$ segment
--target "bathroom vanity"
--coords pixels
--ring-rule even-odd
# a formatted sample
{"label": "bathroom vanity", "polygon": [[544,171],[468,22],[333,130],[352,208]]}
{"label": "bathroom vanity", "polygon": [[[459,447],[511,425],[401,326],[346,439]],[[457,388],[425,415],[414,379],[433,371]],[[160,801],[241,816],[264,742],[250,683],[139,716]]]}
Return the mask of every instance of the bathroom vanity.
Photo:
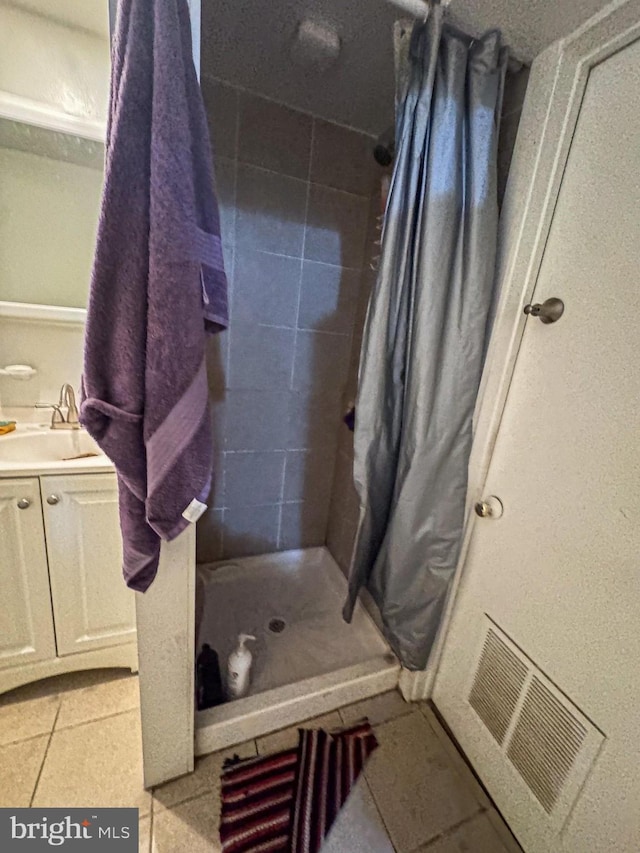
{"label": "bathroom vanity", "polygon": [[0,693],[29,682],[68,671],[100,667],[125,667],[137,671],[137,653],[134,594],[121,580],[121,545],[118,517],[116,477],[111,464],[84,430],[52,431],[48,425],[18,424],[16,431],[0,439],[0,601]]}

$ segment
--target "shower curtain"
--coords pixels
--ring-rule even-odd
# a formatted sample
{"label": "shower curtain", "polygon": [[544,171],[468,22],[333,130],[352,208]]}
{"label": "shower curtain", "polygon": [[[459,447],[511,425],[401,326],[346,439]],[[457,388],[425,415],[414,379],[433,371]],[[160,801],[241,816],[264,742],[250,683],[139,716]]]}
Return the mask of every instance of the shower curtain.
{"label": "shower curtain", "polygon": [[432,5],[427,20],[414,25],[406,55],[407,66],[398,75],[399,96],[396,126],[396,160],[386,212],[378,276],[369,307],[362,346],[354,444],[354,478],[360,501],[360,518],[350,573],[349,596],[343,615],[350,621],[360,588],[366,586],[379,606],[388,640],[405,667],[422,670],[427,663],[461,547],[473,415],[491,317],[497,232],[496,147],[507,53],[496,30],[475,41],[444,23],[442,7]]}

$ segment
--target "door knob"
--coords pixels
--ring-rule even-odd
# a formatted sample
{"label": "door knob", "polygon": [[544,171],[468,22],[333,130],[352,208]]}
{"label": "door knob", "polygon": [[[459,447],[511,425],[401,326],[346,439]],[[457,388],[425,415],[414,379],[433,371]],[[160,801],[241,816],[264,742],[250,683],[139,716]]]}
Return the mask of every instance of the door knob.
{"label": "door knob", "polygon": [[542,304],[538,303],[525,305],[524,313],[539,318],[543,324],[550,324],[555,322],[560,319],[564,311],[564,304],[562,300],[556,297],[552,297],[545,300]]}
{"label": "door knob", "polygon": [[55,505],[59,503],[60,499],[58,495],[52,494],[46,498],[48,504],[51,505]]}
{"label": "door knob", "polygon": [[18,508],[22,510],[28,508],[31,504],[31,500],[27,498],[23,498],[19,500],[18,499],[17,504]]}
{"label": "door knob", "polygon": [[492,495],[483,500],[477,502],[474,508],[477,515],[482,518],[498,519],[502,516],[504,509],[501,500],[497,497]]}

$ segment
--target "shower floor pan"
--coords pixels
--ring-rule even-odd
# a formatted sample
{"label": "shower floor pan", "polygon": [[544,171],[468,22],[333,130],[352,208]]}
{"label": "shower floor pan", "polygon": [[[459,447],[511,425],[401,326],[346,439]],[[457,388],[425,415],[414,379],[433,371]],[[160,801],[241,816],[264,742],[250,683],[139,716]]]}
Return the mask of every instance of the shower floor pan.
{"label": "shower floor pan", "polygon": [[359,602],[350,625],[342,620],[342,609],[347,593],[346,579],[326,548],[310,548],[225,561],[198,566],[198,577],[204,596],[203,614],[198,633],[198,651],[205,642],[217,651],[224,681],[228,656],[235,647],[239,633],[253,634],[257,641],[247,643],[253,654],[250,689],[245,697],[196,713],[196,755],[202,755],[292,725],[342,706],[394,688],[398,683],[399,664],[366,609]]}

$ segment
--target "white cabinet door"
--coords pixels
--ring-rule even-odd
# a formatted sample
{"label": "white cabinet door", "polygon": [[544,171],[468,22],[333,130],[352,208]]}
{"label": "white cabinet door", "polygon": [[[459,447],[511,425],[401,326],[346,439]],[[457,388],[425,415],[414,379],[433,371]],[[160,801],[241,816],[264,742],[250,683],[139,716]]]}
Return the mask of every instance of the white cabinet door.
{"label": "white cabinet door", "polygon": [[135,639],[135,608],[134,593],[126,587],[121,573],[122,551],[118,514],[117,482],[114,474],[44,476],[40,478],[48,552],[50,576],[58,654],[63,655],[129,642]]}
{"label": "white cabinet door", "polygon": [[0,479],[0,668],[23,665],[55,657],[55,645],[47,563],[38,478]]}

